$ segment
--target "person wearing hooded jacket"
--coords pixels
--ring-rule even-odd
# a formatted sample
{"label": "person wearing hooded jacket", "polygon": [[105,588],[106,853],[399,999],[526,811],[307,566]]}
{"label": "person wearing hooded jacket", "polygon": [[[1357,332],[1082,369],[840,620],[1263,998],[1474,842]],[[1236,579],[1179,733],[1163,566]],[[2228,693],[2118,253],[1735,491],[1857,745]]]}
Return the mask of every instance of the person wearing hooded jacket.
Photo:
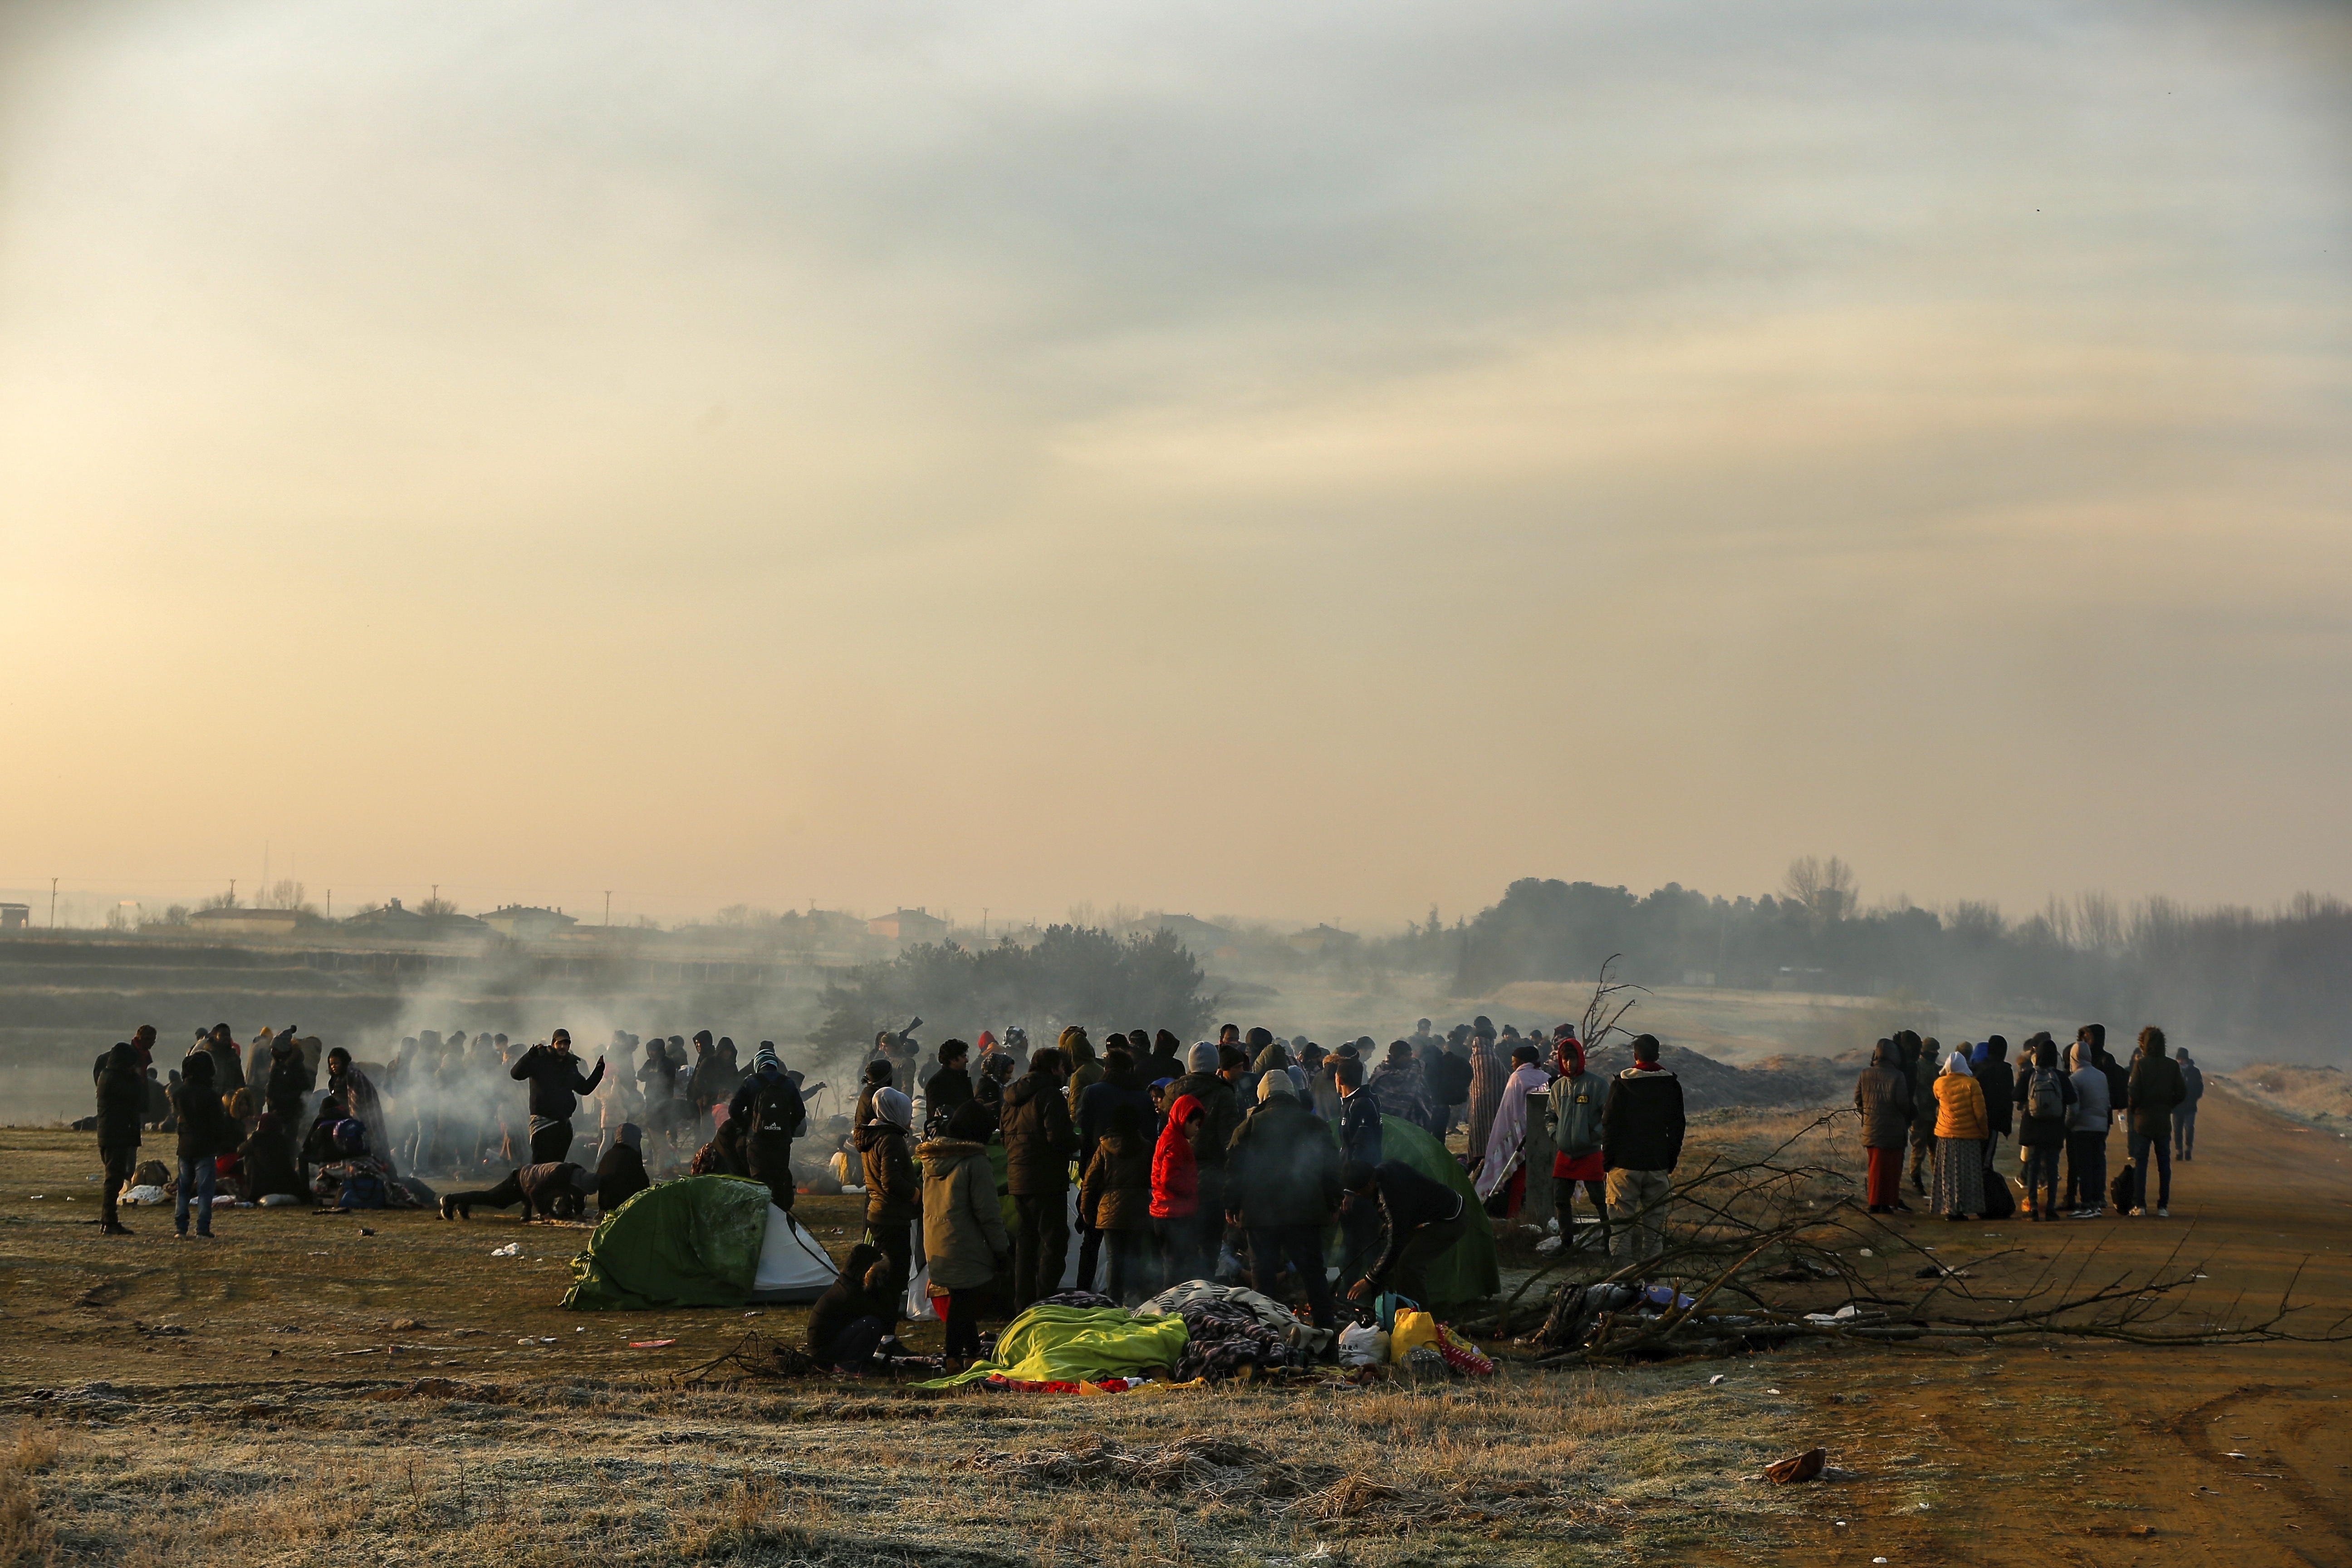
{"label": "person wearing hooded jacket", "polygon": [[2067,1128],[2076,1099],[2073,1084],[2058,1066],[2055,1044],[2045,1034],[2033,1041],[2017,1076],[2014,1096],[2019,1142],[2024,1152],[2025,1219],[2032,1223],[2058,1219],[2059,1155],[2067,1140]]}
{"label": "person wearing hooded jacket", "polygon": [[947,1137],[926,1142],[915,1151],[924,1172],[921,1202],[926,1257],[932,1288],[946,1293],[949,1304],[944,1352],[952,1371],[979,1355],[978,1323],[985,1299],[1012,1262],[1013,1243],[1003,1225],[987,1144],[994,1122],[985,1108],[974,1102],[961,1109],[950,1121]]}
{"label": "person wearing hooded jacket", "polygon": [[1916,1194],[1927,1195],[1925,1176],[1933,1157],[1934,1126],[1938,1109],[1934,1086],[1943,1063],[1939,1042],[1932,1037],[1922,1040],[1916,1033],[1906,1030],[1896,1037],[1898,1044],[1907,1043],[1912,1063],[1909,1071],[1913,1099],[1912,1147],[1909,1181]]}
{"label": "person wearing hooded jacket", "polygon": [[1095,1145],[1081,1184],[1080,1206],[1093,1235],[1108,1237],[1109,1258],[1105,1294],[1122,1306],[1131,1305],[1143,1295],[1133,1288],[1139,1282],[1140,1239],[1152,1232],[1153,1168],[1156,1152],[1149,1131],[1149,1112],[1123,1100],[1113,1108]]}
{"label": "person wearing hooded jacket", "polygon": [[2174,1056],[2182,1082],[2183,1098],[2172,1112],[2174,1158],[2186,1163],[2193,1159],[2194,1128],[2198,1106],[2203,1092],[2202,1072],[2185,1049]]}
{"label": "person wearing hooded jacket", "polygon": [[1153,1150],[1150,1179],[1151,1195],[1149,1209],[1160,1251],[1162,1289],[1206,1276],[1199,1252],[1197,1215],[1200,1198],[1197,1161],[1193,1151],[1195,1133],[1205,1114],[1200,1101],[1190,1094],[1173,1097]]}
{"label": "person wearing hooded jacket", "polygon": [[146,1103],[146,1078],[135,1047],[129,1042],[118,1042],[102,1059],[96,1079],[96,1128],[102,1169],[101,1234],[111,1236],[132,1234],[119,1219],[118,1202],[121,1191],[130,1184],[137,1162]]}
{"label": "person wearing hooded jacket", "polygon": [[1029,1072],[1006,1088],[1002,1126],[1007,1159],[1007,1184],[1016,1208],[1013,1306],[1015,1312],[1058,1289],[1067,1254],[1066,1208],[1070,1164],[1078,1144],[1062,1087],[1063,1053],[1053,1047],[1042,1047],[1033,1055]]}
{"label": "person wearing hooded jacket", "polygon": [[571,1119],[577,1106],[577,1096],[593,1093],[604,1076],[607,1065],[601,1056],[593,1072],[583,1076],[567,1028],[557,1028],[546,1045],[530,1047],[509,1071],[512,1079],[528,1083],[529,1135],[533,1163],[561,1163],[568,1153],[573,1137]]}
{"label": "person wearing hooded jacket", "polygon": [[[1137,1077],[1132,1053],[1124,1047],[1112,1046],[1102,1054],[1103,1077],[1087,1087],[1076,1100],[1073,1118],[1078,1143],[1077,1164],[1082,1173],[1091,1167],[1099,1140],[1106,1134],[1119,1106],[1135,1110],[1148,1126],[1154,1114],[1150,1095]],[[1078,1290],[1092,1290],[1106,1230],[1094,1218],[1095,1207],[1082,1197],[1079,1215],[1080,1255],[1075,1283]],[[1142,1152],[1148,1173],[1149,1150]]]}
{"label": "person wearing hooded jacket", "polygon": [[1139,1066],[1139,1077],[1147,1083],[1164,1079],[1178,1079],[1186,1071],[1183,1060],[1181,1042],[1172,1032],[1163,1028],[1155,1032],[1148,1059]]}
{"label": "person wearing hooded jacket", "polygon": [[2071,1086],[2075,1098],[2068,1120],[2066,1192],[2063,1204],[2071,1218],[2095,1218],[2104,1214],[2107,1203],[2105,1148],[2111,1117],[2108,1079],[2096,1061],[2088,1038],[2079,1037],[2068,1050]]}
{"label": "person wearing hooded jacket", "polygon": [[1224,1231],[1227,1150],[1242,1115],[1232,1079],[1244,1068],[1242,1047],[1201,1042],[1192,1047],[1187,1058],[1188,1071],[1169,1087],[1170,1102],[1189,1095],[1196,1101],[1202,1115],[1190,1123],[1188,1135],[1195,1163],[1198,1202],[1192,1216],[1196,1231],[1190,1253],[1201,1262],[1202,1278],[1209,1278],[1216,1268]]}
{"label": "person wearing hooded jacket", "polygon": [[793,1143],[805,1120],[805,1109],[800,1094],[772,1047],[762,1047],[756,1056],[753,1072],[738,1084],[729,1105],[728,1127],[740,1129],[736,1141],[750,1177],[769,1186],[774,1205],[789,1212],[793,1207],[795,1193],[791,1160]]}
{"label": "person wearing hooded jacket", "polygon": [[2013,1131],[2014,1071],[2008,1061],[2009,1043],[2002,1035],[1992,1034],[1982,1044],[1982,1060],[1972,1062],[1971,1068],[1985,1100],[1987,1120],[1986,1162],[1990,1166],[1997,1157],[1999,1141]]}
{"label": "person wearing hooded jacket", "polygon": [[1910,1138],[1910,1128],[1915,1114],[1909,1078],[1897,1064],[1898,1048],[1893,1039],[1881,1039],[1874,1048],[1871,1063],[1858,1077],[1853,1100],[1860,1114],[1867,1163],[1866,1199],[1869,1212],[1879,1215],[1906,1208],[1900,1198],[1903,1152]]}
{"label": "person wearing hooded jacket", "polygon": [[1080,1098],[1087,1088],[1103,1079],[1105,1069],[1085,1029],[1077,1026],[1070,1026],[1060,1031],[1057,1048],[1061,1056],[1066,1109],[1075,1116]]}
{"label": "person wearing hooded jacket", "polygon": [[215,1087],[226,1097],[247,1086],[243,1064],[228,1025],[225,1022],[216,1024],[207,1036],[205,1047],[214,1059]]}
{"label": "person wearing hooded jacket", "polygon": [[1323,1233],[1336,1216],[1340,1193],[1339,1150],[1328,1128],[1302,1105],[1287,1073],[1269,1069],[1259,1079],[1259,1102],[1236,1129],[1229,1144],[1225,1196],[1228,1215],[1246,1235],[1254,1289],[1280,1301],[1276,1286],[1286,1264],[1304,1286],[1316,1328],[1334,1330],[1338,1327],[1323,1260]]}
{"label": "person wearing hooded jacket", "polygon": [[893,1269],[893,1289],[903,1289],[911,1271],[913,1250],[912,1228],[921,1216],[922,1186],[908,1153],[912,1107],[908,1096],[895,1089],[886,1089],[874,1095],[871,1120],[852,1136],[859,1152],[866,1196],[867,1232]]}
{"label": "person wearing hooded jacket", "polygon": [[2148,1165],[2152,1158],[2159,1174],[2156,1217],[2168,1217],[2171,1113],[2186,1095],[2179,1066],[2168,1056],[2165,1032],[2155,1025],[2142,1028],[2127,1079],[2128,1131],[2127,1146],[2133,1168],[2134,1217],[2147,1217]]}

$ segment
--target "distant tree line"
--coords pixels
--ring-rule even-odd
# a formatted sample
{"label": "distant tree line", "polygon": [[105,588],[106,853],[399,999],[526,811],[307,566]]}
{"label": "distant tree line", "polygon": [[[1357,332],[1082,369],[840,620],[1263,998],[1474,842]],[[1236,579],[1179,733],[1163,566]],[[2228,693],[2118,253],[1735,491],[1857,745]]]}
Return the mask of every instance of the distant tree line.
{"label": "distant tree line", "polygon": [[1215,998],[1202,994],[1205,973],[1179,939],[1165,931],[1121,937],[1097,928],[1057,923],[1027,946],[1008,938],[992,946],[974,949],[953,943],[918,945],[890,960],[848,969],[824,988],[824,1018],[811,1036],[811,1044],[828,1050],[871,1045],[878,1030],[899,1027],[917,1014],[930,1021],[929,1040],[1019,1023],[1029,1029],[1036,1046],[1053,1043],[1043,1031],[1048,1022],[1086,1024],[1099,1035],[1137,1026],[1171,1029],[1188,1041],[1196,1037],[1211,1017]]}
{"label": "distant tree line", "polygon": [[2234,907],[2196,910],[2158,897],[2126,910],[2101,894],[2052,901],[2033,916],[2013,921],[1990,903],[1962,902],[1940,912],[1905,904],[1865,910],[1857,906],[1850,868],[1809,858],[1797,862],[1779,896],[1713,898],[1672,883],[1645,895],[1585,882],[1528,879],[1512,883],[1499,902],[1447,929],[1433,919],[1367,953],[1386,967],[1449,974],[1458,995],[1484,994],[1515,980],[1585,981],[1614,952],[1627,976],[1651,984],[1700,984],[1870,995],[1904,989],[1949,1005],[1995,1007],[2132,1026],[2155,1021],[2206,1037],[2341,1053],[2352,1005],[2352,905],[2306,894],[2269,915]]}

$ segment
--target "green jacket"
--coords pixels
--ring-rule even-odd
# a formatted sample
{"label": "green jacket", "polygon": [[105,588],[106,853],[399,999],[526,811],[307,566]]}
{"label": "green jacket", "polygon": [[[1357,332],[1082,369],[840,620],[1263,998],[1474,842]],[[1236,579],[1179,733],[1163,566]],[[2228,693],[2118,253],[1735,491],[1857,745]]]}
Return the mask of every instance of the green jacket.
{"label": "green jacket", "polygon": [[999,1211],[992,1167],[984,1145],[965,1141],[942,1139],[924,1142],[917,1151],[923,1170],[922,1211],[925,1253],[932,1282],[950,1290],[979,1289],[989,1284],[998,1274],[997,1259],[1009,1257],[1013,1248]]}
{"label": "green jacket", "polygon": [[1589,1070],[1575,1076],[1555,1079],[1548,1092],[1554,1145],[1559,1152],[1575,1159],[1600,1152],[1602,1145],[1602,1115],[1607,1097],[1609,1079]]}

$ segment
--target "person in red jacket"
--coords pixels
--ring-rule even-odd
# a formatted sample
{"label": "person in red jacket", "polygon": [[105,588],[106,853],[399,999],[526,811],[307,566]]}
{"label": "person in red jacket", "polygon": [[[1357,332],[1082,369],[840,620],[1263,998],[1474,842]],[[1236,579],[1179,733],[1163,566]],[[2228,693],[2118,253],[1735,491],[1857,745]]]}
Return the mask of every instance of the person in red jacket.
{"label": "person in red jacket", "polygon": [[1150,1214],[1160,1246],[1164,1272],[1161,1289],[1207,1275],[1198,1239],[1199,1173],[1189,1131],[1206,1113],[1196,1097],[1187,1094],[1177,1097],[1171,1105],[1152,1157]]}

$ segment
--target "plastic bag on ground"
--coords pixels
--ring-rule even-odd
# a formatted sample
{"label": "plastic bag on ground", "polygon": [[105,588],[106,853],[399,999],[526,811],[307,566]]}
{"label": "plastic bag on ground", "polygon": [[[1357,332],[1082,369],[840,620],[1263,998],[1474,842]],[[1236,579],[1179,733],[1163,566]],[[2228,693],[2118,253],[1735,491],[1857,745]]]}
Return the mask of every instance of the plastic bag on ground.
{"label": "plastic bag on ground", "polygon": [[1354,1366],[1381,1364],[1390,1361],[1391,1337],[1374,1326],[1367,1324],[1352,1326],[1341,1330],[1339,1341],[1339,1353],[1342,1365]]}

